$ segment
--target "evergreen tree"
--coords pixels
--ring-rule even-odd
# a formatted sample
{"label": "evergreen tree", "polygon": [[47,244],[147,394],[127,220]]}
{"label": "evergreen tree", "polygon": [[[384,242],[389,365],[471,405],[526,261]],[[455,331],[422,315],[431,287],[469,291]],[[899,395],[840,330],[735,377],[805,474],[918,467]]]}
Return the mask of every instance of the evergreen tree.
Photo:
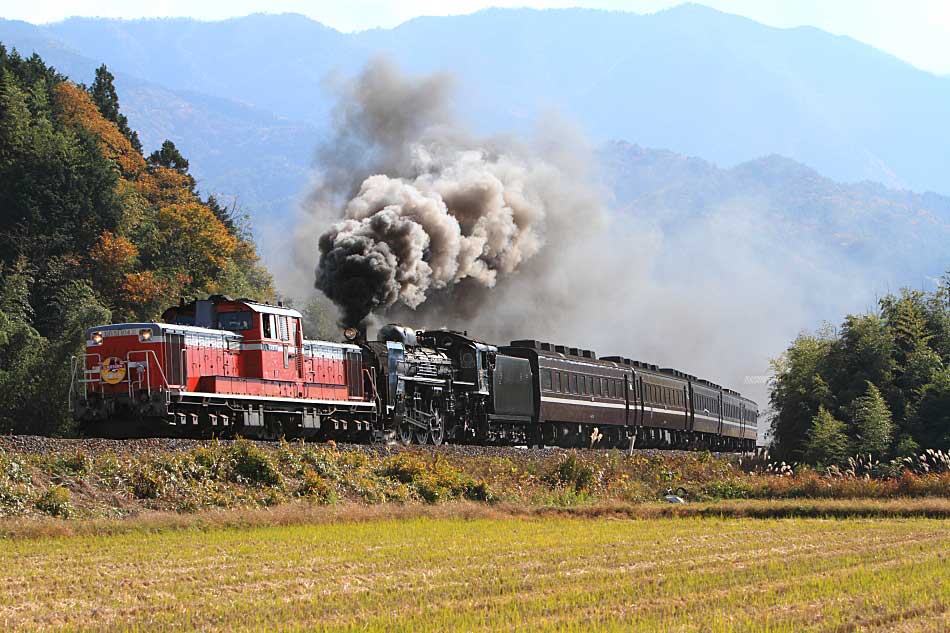
{"label": "evergreen tree", "polygon": [[929,334],[932,336],[927,345],[940,356],[944,366],[950,365],[950,272],[942,277],[939,288],[928,296],[924,304],[924,313]]}
{"label": "evergreen tree", "polygon": [[924,387],[933,382],[945,367],[938,353],[923,344],[908,356],[905,368],[898,380],[906,404],[905,415],[908,419],[913,418],[915,410],[923,391]]}
{"label": "evergreen tree", "polygon": [[805,459],[811,463],[826,466],[842,464],[847,458],[849,453],[849,441],[845,431],[845,424],[833,416],[825,407],[821,406],[812,421],[808,431],[805,446]]}
{"label": "evergreen tree", "polygon": [[26,260],[21,260],[16,266],[0,279],[0,434],[23,430],[23,422],[33,419],[36,404],[40,399],[44,388],[43,380],[48,374],[50,368],[45,357],[48,346],[47,342],[28,322],[33,313],[29,305],[29,296],[32,280],[26,268]]}
{"label": "evergreen tree", "polygon": [[915,434],[915,438],[923,447],[944,450],[950,449],[950,367],[939,373],[931,384],[924,386],[912,426]]}
{"label": "evergreen tree", "polygon": [[[851,402],[865,392],[867,381],[882,386],[884,396],[890,404],[899,397],[893,389],[895,368],[894,353],[894,343],[883,319],[878,314],[846,315],[837,339],[832,343],[826,363],[829,387],[835,395],[839,407]],[[831,412],[844,418],[845,412],[835,407]]]}
{"label": "evergreen tree", "polygon": [[104,63],[96,70],[94,83],[89,90],[90,96],[104,118],[116,124],[119,129],[137,151],[141,154],[142,148],[137,133],[129,127],[127,117],[120,112],[118,95],[114,87],[114,77]]}
{"label": "evergreen tree", "polygon": [[212,212],[224,225],[231,233],[238,233],[239,229],[235,215],[235,211],[236,205],[229,208],[220,204],[215,196],[212,193],[208,198],[205,204]]}
{"label": "evergreen tree", "polygon": [[189,162],[180,152],[172,141],[165,140],[160,149],[153,152],[147,159],[149,164],[153,166],[158,166],[172,169],[184,174],[188,172]]}
{"label": "evergreen tree", "polygon": [[821,373],[825,370],[831,343],[830,334],[826,333],[814,336],[801,334],[781,357],[772,361],[771,403],[775,414],[772,420],[771,434],[773,443],[772,450],[776,456],[789,461],[799,461],[804,459],[806,435],[821,405],[827,408],[833,406],[833,396]]}
{"label": "evergreen tree", "polygon": [[869,381],[865,393],[853,401],[849,407],[851,415],[852,428],[855,436],[855,451],[863,454],[868,453],[876,457],[880,457],[889,451],[893,434],[893,423],[890,410],[877,387]]}

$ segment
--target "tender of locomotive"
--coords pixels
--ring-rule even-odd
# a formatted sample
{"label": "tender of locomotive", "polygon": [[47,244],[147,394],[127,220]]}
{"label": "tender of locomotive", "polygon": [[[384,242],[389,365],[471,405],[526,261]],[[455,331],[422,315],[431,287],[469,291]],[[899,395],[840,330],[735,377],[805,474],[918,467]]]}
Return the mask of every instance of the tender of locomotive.
{"label": "tender of locomotive", "polygon": [[525,339],[500,348],[448,329],[416,331],[396,324],[381,328],[377,341],[366,341],[350,330],[347,343],[305,340],[299,312],[289,308],[219,296],[167,309],[161,323],[135,323],[100,326],[87,331],[87,353],[76,362],[71,396],[74,413],[87,433],[120,437],[159,434],[207,437],[242,435],[261,438],[294,437],[416,443],[524,444],[575,447],[663,447],[747,450],[755,448],[758,412],[755,403],[735,392],[690,375],[617,356],[598,359],[593,352]]}

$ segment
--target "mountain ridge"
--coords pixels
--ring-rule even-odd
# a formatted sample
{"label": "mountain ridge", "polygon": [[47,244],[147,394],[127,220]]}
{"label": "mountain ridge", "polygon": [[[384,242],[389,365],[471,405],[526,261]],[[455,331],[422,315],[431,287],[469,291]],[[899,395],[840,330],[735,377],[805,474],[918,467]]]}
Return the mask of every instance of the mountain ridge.
{"label": "mountain ridge", "polygon": [[[460,114],[479,132],[525,132],[546,112],[557,111],[589,133],[596,147],[617,138],[670,150],[664,161],[654,154],[626,182],[613,178],[614,201],[623,209],[629,197],[646,195],[672,216],[702,213],[701,204],[722,204],[711,188],[716,182],[734,198],[741,186],[791,208],[801,208],[794,187],[829,200],[833,191],[859,205],[874,204],[876,223],[889,203],[897,218],[913,219],[908,207],[942,219],[944,194],[950,193],[950,157],[939,149],[950,145],[950,131],[941,119],[950,103],[950,82],[858,41],[810,27],[776,28],[698,5],[685,5],[646,15],[595,10],[488,9],[462,16],[414,18],[394,28],[342,33],[299,14],[258,14],[222,21],[73,19],[43,27],[0,20],[0,41],[32,47],[76,79],[90,81],[94,67],[105,61],[114,72],[125,112],[149,148],[170,137],[190,157],[202,190],[236,196],[260,228],[289,221],[312,176],[312,152],[329,125],[334,89],[326,77],[349,78],[372,56],[386,55],[410,73],[448,71],[456,76]],[[841,204],[811,205],[808,212],[836,222],[855,213]],[[934,191],[916,199],[900,190]],[[823,177],[852,189],[835,189]],[[878,190],[864,182],[882,182]]]}

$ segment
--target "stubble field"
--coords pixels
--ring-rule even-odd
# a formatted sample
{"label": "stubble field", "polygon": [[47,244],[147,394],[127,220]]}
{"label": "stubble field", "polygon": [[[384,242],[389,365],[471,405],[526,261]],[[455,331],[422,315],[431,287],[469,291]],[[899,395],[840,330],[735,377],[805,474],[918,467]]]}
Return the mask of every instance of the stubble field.
{"label": "stubble field", "polygon": [[776,631],[822,630],[941,631],[950,627],[950,533],[944,521],[929,519],[760,519],[664,518],[640,520],[595,518],[466,518],[420,517],[245,528],[213,527],[58,537],[14,538],[0,542],[0,630],[332,630],[483,631],[506,630]]}

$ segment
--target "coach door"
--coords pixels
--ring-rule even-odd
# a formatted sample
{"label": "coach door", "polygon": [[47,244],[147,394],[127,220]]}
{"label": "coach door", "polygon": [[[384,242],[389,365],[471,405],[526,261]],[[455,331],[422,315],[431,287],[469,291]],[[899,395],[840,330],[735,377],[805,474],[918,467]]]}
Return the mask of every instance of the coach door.
{"label": "coach door", "polygon": [[165,337],[165,376],[166,380],[169,385],[184,385],[187,379],[186,370],[183,364],[183,358],[185,346],[184,338],[184,334],[174,334],[166,332]]}
{"label": "coach door", "polygon": [[686,429],[690,432],[695,431],[695,418],[693,414],[692,399],[692,383],[686,383],[683,387],[684,400],[686,420]]}

